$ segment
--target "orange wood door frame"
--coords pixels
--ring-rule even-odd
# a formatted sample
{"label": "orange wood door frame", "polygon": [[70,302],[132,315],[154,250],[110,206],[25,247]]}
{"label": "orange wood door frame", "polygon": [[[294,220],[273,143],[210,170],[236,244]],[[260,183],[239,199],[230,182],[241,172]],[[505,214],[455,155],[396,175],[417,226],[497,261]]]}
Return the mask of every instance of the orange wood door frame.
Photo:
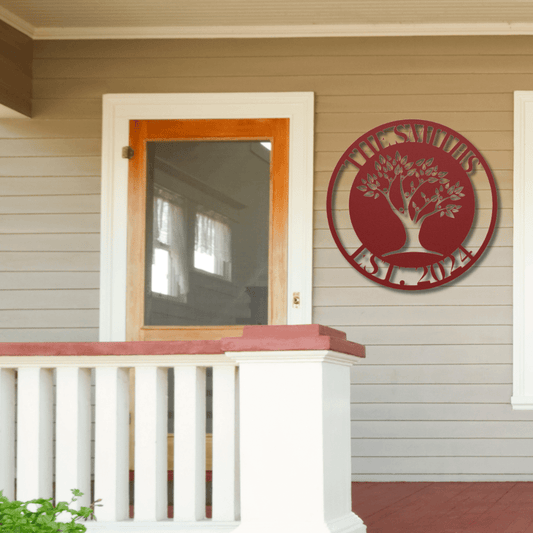
{"label": "orange wood door frame", "polygon": [[269,140],[272,144],[270,167],[270,218],[269,241],[269,324],[285,324],[287,303],[287,250],[289,131],[289,119],[192,119],[188,120],[130,120],[130,145],[134,151],[134,156],[129,162],[128,203],[127,325],[126,330],[127,340],[161,340],[216,339],[226,336],[241,336],[243,326],[144,326],[146,198],[147,141],[202,140],[206,141],[257,140]]}

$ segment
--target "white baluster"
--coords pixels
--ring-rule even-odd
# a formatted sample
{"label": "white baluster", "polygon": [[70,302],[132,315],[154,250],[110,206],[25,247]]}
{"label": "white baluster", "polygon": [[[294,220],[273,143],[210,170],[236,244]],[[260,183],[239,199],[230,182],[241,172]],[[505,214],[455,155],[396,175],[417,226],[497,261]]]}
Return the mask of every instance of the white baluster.
{"label": "white baluster", "polygon": [[15,371],[11,369],[0,368],[0,475],[0,489],[6,497],[12,500],[15,496]]}
{"label": "white baluster", "polygon": [[213,369],[213,502],[212,519],[219,521],[233,521],[238,520],[238,483],[237,460],[237,444],[238,436],[236,430],[236,368],[229,366],[215,367]]}
{"label": "white baluster", "polygon": [[74,504],[77,508],[90,505],[91,447],[91,379],[90,370],[73,367],[59,367],[56,372],[56,400],[57,405],[56,418],[56,501],[68,501],[72,498],[71,489],[75,488],[81,490],[85,495]]}
{"label": "white baluster", "polygon": [[135,507],[134,517],[136,521],[155,521],[167,518],[168,512],[167,450],[168,416],[168,392],[167,369],[152,367],[138,367],[135,371]]}
{"label": "white baluster", "polygon": [[36,498],[50,498],[53,494],[53,389],[52,370],[37,368],[20,368],[18,372],[17,425],[17,499],[25,501]]}
{"label": "white baluster", "polygon": [[102,499],[103,506],[97,508],[96,514],[99,521],[118,521],[128,519],[129,513],[129,370],[115,367],[101,367],[96,369],[96,380],[95,399],[96,403],[95,420],[95,499]]}
{"label": "white baluster", "polygon": [[174,368],[175,384],[174,469],[174,520],[181,521],[197,521],[205,518],[205,461],[206,407],[205,403],[206,387],[206,371],[204,367],[183,366]]}

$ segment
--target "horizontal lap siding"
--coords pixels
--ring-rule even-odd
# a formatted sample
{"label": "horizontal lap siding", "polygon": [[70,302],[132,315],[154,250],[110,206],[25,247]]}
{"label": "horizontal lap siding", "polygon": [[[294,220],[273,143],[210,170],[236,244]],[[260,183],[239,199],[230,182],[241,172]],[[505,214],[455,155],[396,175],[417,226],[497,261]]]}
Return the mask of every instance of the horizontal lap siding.
{"label": "horizontal lap siding", "polygon": [[63,110],[58,116],[49,116],[42,121],[38,104],[32,120],[0,119],[0,257],[0,341],[98,341],[100,191],[101,113],[93,113],[88,121],[81,115],[68,112],[68,106],[60,105]]}
{"label": "horizontal lap siding", "polygon": [[[352,474],[354,480],[386,481],[467,480],[533,480],[533,465],[530,452],[533,441],[533,416],[528,412],[513,412],[509,402],[512,390],[512,236],[513,90],[533,89],[531,59],[518,54],[511,58],[505,55],[509,50],[471,62],[469,42],[460,39],[443,46],[441,54],[450,51],[457,67],[441,56],[396,58],[394,67],[386,60],[388,72],[369,71],[362,90],[360,86],[349,94],[338,94],[337,89],[317,99],[315,183],[314,321],[344,329],[350,338],[367,345],[367,359],[352,370]],[[499,194],[499,213],[497,230],[483,260],[453,285],[427,294],[404,294],[379,287],[351,269],[339,253],[329,233],[325,210],[325,196],[332,170],[341,154],[358,136],[377,124],[408,117],[444,123],[462,133],[479,148],[494,172]],[[478,193],[479,208],[477,228],[488,227],[490,198],[488,189]],[[347,211],[337,213],[349,244],[351,225]],[[464,63],[455,54],[464,49]],[[533,39],[526,48],[533,54]],[[339,81],[343,85],[348,79],[343,76]],[[376,84],[375,94],[368,88]],[[439,64],[442,74],[435,73]]]}
{"label": "horizontal lap siding", "polygon": [[[352,370],[352,467],[354,480],[476,480],[533,479],[533,466],[527,452],[533,441],[533,420],[529,413],[512,412],[510,405],[512,370],[512,230],[513,90],[533,90],[533,37],[430,38],[409,38],[129,41],[35,42],[33,121],[0,120],[0,249],[5,260],[0,287],[10,308],[0,309],[1,334],[5,340],[85,340],[89,334],[96,340],[98,272],[99,191],[102,94],[106,93],[315,91],[314,320],[346,331],[350,339],[367,344],[367,358]],[[474,143],[494,170],[500,198],[498,228],[483,260],[454,284],[426,294],[404,294],[375,285],[348,266],[329,235],[325,209],[325,193],[333,168],[344,150],[364,131],[387,121],[410,117],[441,122],[459,131]],[[489,191],[481,191],[477,227],[489,226]],[[338,215],[348,235],[351,227],[347,211]],[[14,310],[15,293],[21,293],[19,311]]]}

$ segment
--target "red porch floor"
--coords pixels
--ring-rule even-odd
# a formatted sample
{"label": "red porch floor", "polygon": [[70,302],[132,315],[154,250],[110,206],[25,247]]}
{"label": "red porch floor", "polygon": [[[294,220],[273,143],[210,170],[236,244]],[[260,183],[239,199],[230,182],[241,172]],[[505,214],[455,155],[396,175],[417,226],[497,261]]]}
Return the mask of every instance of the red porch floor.
{"label": "red porch floor", "polygon": [[370,533],[533,533],[533,482],[455,483],[451,482],[435,483],[414,482],[410,483],[352,483],[353,511],[362,518]]}

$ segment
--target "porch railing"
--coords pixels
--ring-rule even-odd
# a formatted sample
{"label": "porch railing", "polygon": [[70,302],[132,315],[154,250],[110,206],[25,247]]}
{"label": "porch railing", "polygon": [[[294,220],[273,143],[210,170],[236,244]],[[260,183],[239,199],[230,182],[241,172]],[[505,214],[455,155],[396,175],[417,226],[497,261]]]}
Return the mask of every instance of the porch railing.
{"label": "porch railing", "polygon": [[[351,512],[350,483],[350,366],[365,354],[362,346],[346,341],[343,333],[317,325],[301,326],[246,326],[242,337],[210,341],[94,343],[0,343],[0,487],[8,497],[26,500],[38,497],[54,497],[57,501],[69,499],[72,487],[86,493],[79,505],[90,505],[92,496],[104,504],[96,510],[98,521],[87,523],[89,530],[124,531],[238,531],[242,533],[314,533],[367,531],[359,518]],[[206,430],[206,370],[212,366],[213,384],[212,468],[212,520],[206,520],[205,446]],[[173,519],[168,519],[167,425],[169,368],[174,369],[174,406]],[[133,516],[130,520],[130,374],[135,376],[134,490]]]}

